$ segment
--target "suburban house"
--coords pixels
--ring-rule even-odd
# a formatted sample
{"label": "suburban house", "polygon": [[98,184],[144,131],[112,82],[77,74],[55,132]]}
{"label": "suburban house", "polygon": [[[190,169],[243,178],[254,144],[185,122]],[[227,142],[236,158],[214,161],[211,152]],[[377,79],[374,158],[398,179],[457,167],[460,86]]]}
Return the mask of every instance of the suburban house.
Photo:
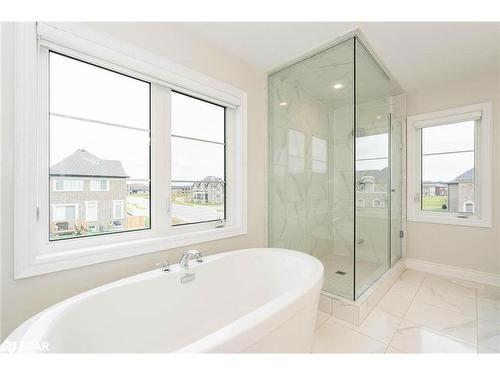
{"label": "suburban house", "polygon": [[453,180],[448,183],[448,193],[449,211],[458,212],[464,212],[473,213],[475,208],[474,200],[475,202],[474,183],[475,177],[474,168],[469,170],[458,176]]}
{"label": "suburban house", "polygon": [[192,190],[192,199],[194,203],[213,204],[220,204],[224,202],[224,181],[220,178],[213,176],[206,176],[203,180],[193,183]]}
{"label": "suburban house", "polygon": [[447,183],[437,182],[424,182],[422,185],[422,193],[424,197],[431,196],[447,196],[448,192],[448,185]]}
{"label": "suburban house", "polygon": [[389,168],[386,167],[381,170],[364,170],[356,171],[357,184],[356,191],[356,207],[361,208],[384,208],[388,207],[388,198],[387,189],[389,174]]}
{"label": "suburban house", "polygon": [[123,228],[126,223],[127,175],[120,161],[114,160],[102,160],[84,149],[79,149],[69,156],[50,167],[50,231],[52,239],[73,235],[79,235],[84,232],[97,233]]}

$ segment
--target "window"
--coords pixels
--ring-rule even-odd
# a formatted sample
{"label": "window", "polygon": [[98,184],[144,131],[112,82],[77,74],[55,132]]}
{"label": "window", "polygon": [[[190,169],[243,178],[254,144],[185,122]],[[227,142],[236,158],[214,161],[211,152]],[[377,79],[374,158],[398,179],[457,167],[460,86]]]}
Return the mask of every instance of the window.
{"label": "window", "polygon": [[15,24],[15,74],[11,78],[16,85],[15,126],[15,219],[15,278],[20,278],[246,234],[246,92],[191,71],[136,47],[102,37],[94,31],[68,24],[53,25],[39,22]]}
{"label": "window", "polygon": [[408,165],[409,184],[408,189],[408,220],[462,225],[491,226],[491,218],[491,103],[475,105],[408,118],[408,159],[414,161]]}
{"label": "window", "polygon": [[124,201],[122,200],[114,200],[113,203],[113,219],[123,219],[124,217]]}
{"label": "window", "polygon": [[73,221],[73,222],[77,219],[78,215],[78,204],[53,204],[53,222],[68,221]]}
{"label": "window", "polygon": [[109,191],[109,180],[105,179],[100,179],[98,180],[90,180],[90,190],[93,191]]}
{"label": "window", "polygon": [[[109,178],[113,178],[113,188],[109,195],[99,195],[99,205],[105,207],[113,200],[121,200],[123,209],[123,201],[128,200],[132,207],[131,216],[138,216],[137,220],[131,221],[134,225],[124,227],[123,230],[135,230],[149,228],[149,194],[137,194],[129,191],[127,186],[132,183],[141,183],[149,187],[149,133],[150,84],[85,62],[56,52],[49,51],[49,87],[50,177],[67,175],[87,178],[102,176],[108,178],[90,179],[90,191],[109,191]],[[82,189],[82,180],[63,179],[63,191],[81,191],[78,197],[74,194],[64,196],[51,194],[50,202],[65,203],[64,199],[83,200],[96,197]],[[101,234],[116,233],[114,225],[109,226],[108,222],[116,217],[107,216],[104,209],[99,217]],[[84,226],[81,230],[70,235],[57,232],[50,232],[50,240],[54,241],[90,235]],[[58,187],[60,179],[56,178],[54,183]]]}
{"label": "window", "polygon": [[90,222],[97,221],[98,219],[98,202],[96,201],[86,201],[85,204],[85,220],[86,222]]}
{"label": "window", "polygon": [[82,191],[83,189],[83,180],[79,179],[72,179],[54,178],[53,181],[53,191]]}
{"label": "window", "polygon": [[172,114],[172,198],[172,225],[179,225],[199,223],[225,219],[225,202],[224,198],[226,189],[225,174],[225,108],[221,106],[185,95],[173,91],[171,96]]}

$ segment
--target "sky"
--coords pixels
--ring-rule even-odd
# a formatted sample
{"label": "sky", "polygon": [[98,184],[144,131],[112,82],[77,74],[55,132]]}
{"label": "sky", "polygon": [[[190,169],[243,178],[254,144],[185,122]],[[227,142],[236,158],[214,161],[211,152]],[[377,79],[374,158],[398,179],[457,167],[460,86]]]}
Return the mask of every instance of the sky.
{"label": "sky", "polygon": [[[50,164],[53,165],[79,149],[84,149],[102,159],[121,161],[126,173],[133,179],[149,179],[149,84],[142,81],[90,65],[52,52],[50,58]],[[180,94],[172,93],[172,133],[180,136],[199,138],[224,143],[224,108]],[[172,138],[172,179],[198,180],[210,175],[224,178],[224,145],[179,138]],[[85,121],[90,120],[115,124],[120,126]],[[63,117],[59,115],[82,118],[78,119]]]}

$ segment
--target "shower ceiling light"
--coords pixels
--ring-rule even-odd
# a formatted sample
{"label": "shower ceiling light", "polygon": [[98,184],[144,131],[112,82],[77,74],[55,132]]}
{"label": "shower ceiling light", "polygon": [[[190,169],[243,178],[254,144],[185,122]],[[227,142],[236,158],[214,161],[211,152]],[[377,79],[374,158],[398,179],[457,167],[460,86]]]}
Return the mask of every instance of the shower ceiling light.
{"label": "shower ceiling light", "polygon": [[280,102],[280,104],[279,105],[283,107],[286,107],[288,103],[286,102]]}
{"label": "shower ceiling light", "polygon": [[333,87],[335,89],[340,89],[344,86],[340,83],[336,83],[338,84],[334,84]]}
{"label": "shower ceiling light", "polygon": [[382,117],[383,116],[378,115],[377,114],[376,119],[380,120]]}

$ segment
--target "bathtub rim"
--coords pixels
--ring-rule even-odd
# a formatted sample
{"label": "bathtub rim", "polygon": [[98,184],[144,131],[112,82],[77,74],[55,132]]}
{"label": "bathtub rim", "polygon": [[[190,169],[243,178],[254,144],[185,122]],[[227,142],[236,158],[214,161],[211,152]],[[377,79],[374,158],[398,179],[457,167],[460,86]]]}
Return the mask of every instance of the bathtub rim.
{"label": "bathtub rim", "polygon": [[[227,339],[226,335],[234,329],[234,334],[242,334],[254,327],[266,317],[274,317],[281,311],[291,306],[304,295],[318,287],[318,295],[322,285],[324,269],[323,264],[313,256],[299,251],[281,248],[248,248],[221,252],[206,256],[202,265],[194,265],[189,269],[194,270],[198,267],[212,262],[224,257],[233,256],[244,253],[263,253],[272,252],[292,257],[306,259],[316,271],[311,276],[306,285],[297,286],[262,305],[202,338],[176,350],[172,352],[185,352],[194,350],[203,352],[208,350],[208,341],[215,341],[222,346]],[[172,265],[171,270],[167,275],[160,269],[155,269],[143,272],[113,281],[74,295],[46,308],[23,322],[7,336],[4,342],[43,342],[44,337],[58,319],[58,315],[65,313],[65,306],[82,303],[88,297],[132,283],[168,276],[186,271],[177,264]]]}

